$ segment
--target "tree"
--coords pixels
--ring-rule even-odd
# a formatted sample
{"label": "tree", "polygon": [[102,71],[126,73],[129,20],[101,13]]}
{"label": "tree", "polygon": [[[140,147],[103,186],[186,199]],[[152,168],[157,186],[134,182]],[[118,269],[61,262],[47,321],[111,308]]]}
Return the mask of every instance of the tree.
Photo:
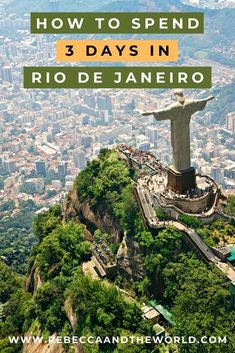
{"label": "tree", "polygon": [[43,212],[38,215],[34,220],[33,225],[34,232],[40,241],[46,236],[49,234],[61,223],[62,217],[60,206],[55,206],[51,208],[50,207],[49,211]]}
{"label": "tree", "polygon": [[194,228],[198,228],[202,227],[202,221],[196,218],[197,217],[190,216],[186,214],[183,214],[179,216],[179,220],[184,223],[190,227]]}
{"label": "tree", "polygon": [[229,195],[227,199],[227,203],[225,207],[224,208],[224,212],[231,216],[235,217],[235,196],[233,195]]}
{"label": "tree", "polygon": [[138,239],[140,245],[146,248],[150,248],[154,243],[154,239],[152,235],[149,231],[143,230],[142,232],[138,233],[137,239]]}
{"label": "tree", "polygon": [[158,208],[155,210],[157,218],[161,221],[166,220],[168,218],[166,213],[160,208]]}
{"label": "tree", "polygon": [[119,290],[114,285],[108,284],[93,280],[91,278],[80,275],[74,279],[67,292],[67,296],[72,297],[72,304],[77,316],[79,317],[79,323],[76,334],[83,335],[87,330],[100,337],[119,335],[120,329],[126,329],[134,333],[146,333],[149,327],[142,325],[141,311],[136,304],[127,302]]}
{"label": "tree", "polygon": [[3,303],[7,303],[10,298],[15,291],[21,286],[22,282],[22,280],[7,266],[0,261],[0,302]]}

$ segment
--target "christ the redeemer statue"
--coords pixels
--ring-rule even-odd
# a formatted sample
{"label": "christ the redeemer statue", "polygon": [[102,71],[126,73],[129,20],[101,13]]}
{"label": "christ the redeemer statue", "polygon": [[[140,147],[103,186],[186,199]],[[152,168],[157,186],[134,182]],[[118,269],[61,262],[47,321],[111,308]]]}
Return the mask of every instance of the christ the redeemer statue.
{"label": "christ the redeemer statue", "polygon": [[160,121],[163,120],[171,120],[171,143],[173,151],[173,169],[177,172],[182,172],[189,169],[191,167],[190,154],[190,121],[193,114],[204,109],[208,102],[216,97],[211,96],[207,98],[195,100],[186,98],[185,97],[182,90],[175,90],[174,93],[176,97],[177,102],[164,109],[153,112],[149,112],[142,114],[145,116],[154,115],[155,119]]}

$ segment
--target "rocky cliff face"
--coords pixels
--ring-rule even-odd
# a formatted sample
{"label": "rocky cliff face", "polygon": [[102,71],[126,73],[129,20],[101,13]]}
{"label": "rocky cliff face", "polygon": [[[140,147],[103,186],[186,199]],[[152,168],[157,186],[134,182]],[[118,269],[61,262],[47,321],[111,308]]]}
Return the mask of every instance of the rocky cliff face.
{"label": "rocky cliff face", "polygon": [[27,280],[26,279],[25,287],[26,291],[33,293],[40,287],[42,283],[40,274],[37,267],[36,266],[35,262],[32,268],[29,276]]}
{"label": "rocky cliff face", "polygon": [[73,332],[75,332],[78,324],[78,319],[76,315],[73,310],[72,305],[71,299],[69,297],[65,302],[64,306],[66,315],[70,323],[73,330]]}
{"label": "rocky cliff face", "polygon": [[[56,343],[57,332],[52,335],[53,343],[48,344],[48,342],[36,343],[31,338],[30,343],[24,344],[23,349],[23,353],[65,353],[66,351],[61,343]],[[37,269],[35,265],[34,265],[31,272],[29,277],[26,283],[26,290],[35,291],[39,288],[42,283]],[[72,305],[70,298],[65,301],[64,306],[66,315],[70,323],[73,330],[73,333],[76,337],[76,330],[78,323],[78,319],[76,315],[73,310]],[[72,346],[72,348],[74,353],[84,353],[83,346],[79,343]],[[28,337],[32,336],[32,332],[28,332],[24,335]],[[38,332],[34,333],[34,337],[36,335],[41,336],[40,329]]]}
{"label": "rocky cliff face", "polygon": [[103,232],[109,234],[112,241],[117,243],[121,241],[123,237],[123,235],[120,229],[118,222],[116,221],[102,209],[98,210],[95,213],[88,201],[81,202],[78,200],[76,191],[77,190],[73,189],[68,196],[68,200],[67,205],[64,216],[66,221],[70,219],[75,219],[78,223],[82,223],[86,225],[88,230],[92,233],[97,229],[99,229]]}
{"label": "rocky cliff face", "polygon": [[122,242],[117,255],[117,261],[118,271],[131,281],[140,280],[144,277],[145,270],[140,258],[141,252],[138,243],[133,240],[133,238],[124,235],[120,229],[119,223],[102,210],[99,210],[95,213],[90,205],[87,201],[81,202],[78,200],[76,191],[74,188],[68,196],[68,202],[65,211],[65,220],[74,219],[78,222],[86,225],[89,231],[93,232],[97,229],[99,229],[103,232],[109,234],[110,240],[116,243]]}
{"label": "rocky cliff face", "polygon": [[134,241],[131,237],[125,235],[122,242],[117,254],[117,263],[119,272],[126,276],[130,281],[138,281],[144,278],[145,272],[144,266],[142,262],[140,257],[141,253],[140,248],[138,243]]}

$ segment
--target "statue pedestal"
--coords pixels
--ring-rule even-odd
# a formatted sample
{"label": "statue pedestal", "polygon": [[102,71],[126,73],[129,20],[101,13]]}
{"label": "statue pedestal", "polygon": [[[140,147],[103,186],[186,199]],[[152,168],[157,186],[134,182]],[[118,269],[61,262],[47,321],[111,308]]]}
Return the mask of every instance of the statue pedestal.
{"label": "statue pedestal", "polygon": [[168,187],[172,188],[172,189],[181,193],[185,192],[189,189],[194,189],[196,186],[196,178],[195,169],[192,167],[188,169],[181,172],[176,171],[170,168],[168,170]]}

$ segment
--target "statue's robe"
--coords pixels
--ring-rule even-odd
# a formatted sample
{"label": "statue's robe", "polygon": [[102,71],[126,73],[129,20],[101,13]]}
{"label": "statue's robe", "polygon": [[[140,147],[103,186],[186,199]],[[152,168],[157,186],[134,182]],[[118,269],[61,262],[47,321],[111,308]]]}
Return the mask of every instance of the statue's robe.
{"label": "statue's robe", "polygon": [[204,109],[209,99],[197,100],[185,99],[184,103],[178,102],[173,104],[169,107],[155,112],[153,114],[156,120],[171,120],[171,143],[173,151],[173,167],[175,170],[180,172],[188,169],[191,167],[190,152],[190,124],[191,116],[195,113]]}

